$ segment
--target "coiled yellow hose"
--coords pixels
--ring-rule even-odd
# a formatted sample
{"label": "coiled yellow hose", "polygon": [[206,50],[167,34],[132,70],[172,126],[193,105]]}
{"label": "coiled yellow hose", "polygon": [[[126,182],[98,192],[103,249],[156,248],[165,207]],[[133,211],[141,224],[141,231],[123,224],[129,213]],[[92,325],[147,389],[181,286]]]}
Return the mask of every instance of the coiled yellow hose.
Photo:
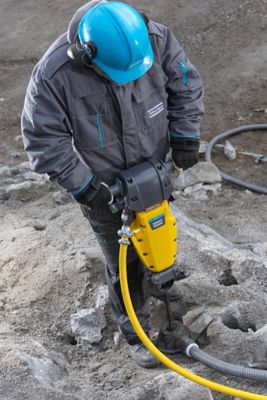
{"label": "coiled yellow hose", "polygon": [[[139,338],[151,353],[165,365],[180,375],[200,385],[221,393],[231,396],[251,400],[267,400],[267,396],[244,391],[225,386],[212,381],[208,380],[185,369],[180,366],[164,355],[150,340],[142,328],[138,320],[133,307],[129,291],[127,275],[127,245],[121,243],[120,248],[119,259],[120,277],[120,281],[123,298],[127,313],[132,324]],[[128,237],[122,237],[122,241],[128,242]]]}

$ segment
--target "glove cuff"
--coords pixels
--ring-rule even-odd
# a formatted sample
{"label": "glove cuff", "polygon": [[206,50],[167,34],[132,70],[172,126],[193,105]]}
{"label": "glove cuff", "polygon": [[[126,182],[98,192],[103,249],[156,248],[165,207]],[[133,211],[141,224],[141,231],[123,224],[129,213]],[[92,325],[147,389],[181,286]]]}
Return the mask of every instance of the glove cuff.
{"label": "glove cuff", "polygon": [[176,150],[193,151],[198,151],[199,147],[199,141],[198,139],[186,138],[177,138],[175,139],[171,139],[170,145],[172,149]]}
{"label": "glove cuff", "polygon": [[85,205],[89,205],[89,204],[94,198],[97,194],[101,187],[101,183],[97,177],[95,175],[88,184],[83,190],[83,191],[78,194],[79,195],[74,196],[75,200],[81,204]]}

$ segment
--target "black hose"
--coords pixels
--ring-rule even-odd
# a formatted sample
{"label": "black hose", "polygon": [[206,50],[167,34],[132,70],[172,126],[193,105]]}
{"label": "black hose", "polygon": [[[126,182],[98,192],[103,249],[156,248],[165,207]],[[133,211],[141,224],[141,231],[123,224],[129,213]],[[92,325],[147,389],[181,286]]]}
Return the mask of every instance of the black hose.
{"label": "black hose", "polygon": [[[208,145],[205,156],[207,162],[212,162],[211,155],[212,150],[214,146],[218,141],[238,134],[249,131],[262,130],[267,130],[267,124],[255,124],[251,125],[247,125],[224,132],[214,137]],[[267,194],[267,188],[263,187],[243,181],[226,174],[222,171],[219,171],[223,179],[232,183],[236,185],[240,186],[257,193],[263,194]]]}
{"label": "black hose", "polygon": [[263,381],[267,382],[267,370],[254,369],[233,364],[220,360],[200,350],[196,344],[189,345],[187,350],[187,354],[194,359],[211,368],[218,371],[223,374],[227,374],[245,379]]}

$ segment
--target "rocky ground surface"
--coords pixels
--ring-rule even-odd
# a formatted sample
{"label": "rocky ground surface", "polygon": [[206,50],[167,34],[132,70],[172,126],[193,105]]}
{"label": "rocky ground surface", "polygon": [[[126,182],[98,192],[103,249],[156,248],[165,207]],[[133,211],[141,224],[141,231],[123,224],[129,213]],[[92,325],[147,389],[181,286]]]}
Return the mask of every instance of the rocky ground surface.
{"label": "rocky ground surface", "polygon": [[[1,38],[0,159],[0,400],[44,399],[67,400],[130,399],[134,400],[207,399],[222,400],[228,396],[210,392],[184,379],[162,366],[152,370],[146,370],[136,367],[129,356],[127,346],[118,333],[108,302],[103,269],[104,260],[90,228],[74,201],[57,186],[50,184],[46,177],[37,175],[31,171],[24,152],[20,135],[19,119],[26,87],[32,67],[48,46],[67,27],[67,22],[80,3],[76,0],[57,1],[14,0],[0,3]],[[201,163],[176,181],[175,202],[171,205],[179,226],[179,263],[190,276],[179,283],[180,299],[172,304],[174,315],[198,335],[201,349],[227,361],[267,370],[267,205],[266,196],[235,188],[220,181],[217,169]],[[203,140],[209,140],[218,132],[245,124],[266,122],[266,54],[267,0],[231,0],[178,1],[160,0],[139,2],[135,0],[130,3],[143,9],[151,18],[171,26],[192,60],[201,71],[206,89],[206,115],[203,125]],[[215,162],[228,173],[266,187],[266,165],[255,164],[253,158],[237,153],[236,160],[230,161],[224,157],[222,149],[216,149]],[[210,379],[245,390],[266,394],[266,383],[244,381],[222,376],[181,355],[174,355],[174,359],[183,366]],[[267,154],[266,133],[245,133],[231,140],[236,150]],[[160,300],[151,299],[153,336],[165,322],[164,306]],[[19,17],[14,25],[14,14]]]}

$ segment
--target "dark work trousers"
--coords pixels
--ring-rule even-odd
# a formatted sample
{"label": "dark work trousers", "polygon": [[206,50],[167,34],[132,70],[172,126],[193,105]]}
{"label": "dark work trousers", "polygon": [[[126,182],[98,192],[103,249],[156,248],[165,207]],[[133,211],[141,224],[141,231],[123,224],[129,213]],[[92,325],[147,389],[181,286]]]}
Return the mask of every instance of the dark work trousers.
{"label": "dark work trousers", "polygon": [[[107,206],[96,210],[89,210],[86,206],[81,206],[83,214],[88,220],[92,227],[106,259],[106,265],[105,274],[109,292],[109,296],[111,307],[119,328],[125,338],[130,345],[135,344],[140,342],[130,322],[126,312],[122,297],[119,276],[119,246],[118,241],[119,237],[117,232],[122,227],[121,216],[121,211],[113,215]],[[146,288],[144,276],[144,266],[139,259],[135,251],[134,247],[130,245],[127,252],[127,268],[129,288],[132,301],[138,318],[144,330],[149,333],[149,315],[148,292]]]}

